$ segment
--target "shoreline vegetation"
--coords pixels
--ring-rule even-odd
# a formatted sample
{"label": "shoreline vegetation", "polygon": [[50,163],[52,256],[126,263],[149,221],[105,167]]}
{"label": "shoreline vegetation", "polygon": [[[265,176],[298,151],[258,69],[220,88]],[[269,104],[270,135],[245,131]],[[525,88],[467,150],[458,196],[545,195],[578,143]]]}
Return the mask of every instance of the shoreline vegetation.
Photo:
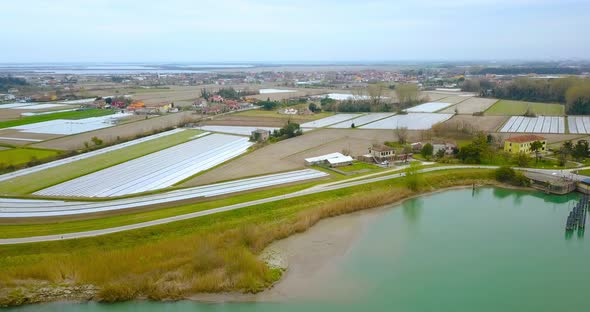
{"label": "shoreline vegetation", "polygon": [[71,301],[86,301],[115,302],[137,299],[160,300],[178,300],[205,293],[258,293],[270,288],[281,279],[283,269],[269,266],[259,256],[271,243],[305,231],[323,219],[367,209],[391,205],[415,197],[456,187],[490,185],[515,188],[495,181],[493,169],[459,169],[419,174],[417,186],[407,178],[394,179],[260,205],[239,210],[132,231],[97,237],[35,244],[0,246],[0,266],[4,269],[0,281],[0,306],[10,306],[66,300]]}

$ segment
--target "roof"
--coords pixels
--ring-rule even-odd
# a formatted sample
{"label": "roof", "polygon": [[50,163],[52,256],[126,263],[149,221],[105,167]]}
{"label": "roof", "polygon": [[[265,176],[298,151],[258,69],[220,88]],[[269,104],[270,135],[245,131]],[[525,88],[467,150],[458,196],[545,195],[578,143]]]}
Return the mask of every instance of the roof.
{"label": "roof", "polygon": [[306,162],[311,163],[325,161],[329,159],[334,158],[344,157],[344,155],[340,153],[330,153],[332,154],[327,154],[325,155],[308,158],[305,159]]}
{"label": "roof", "polygon": [[517,143],[522,143],[534,141],[541,141],[545,140],[545,137],[534,135],[519,135],[521,136],[516,136],[506,139],[505,141]]}
{"label": "roof", "polygon": [[393,151],[393,148],[389,147],[390,146],[380,145],[373,145],[371,148],[371,150],[378,151],[378,152],[387,151]]}
{"label": "roof", "polygon": [[354,161],[352,160],[354,159],[350,156],[346,156],[342,155],[337,157],[327,159],[328,163],[333,164],[331,165],[335,164],[346,163]]}

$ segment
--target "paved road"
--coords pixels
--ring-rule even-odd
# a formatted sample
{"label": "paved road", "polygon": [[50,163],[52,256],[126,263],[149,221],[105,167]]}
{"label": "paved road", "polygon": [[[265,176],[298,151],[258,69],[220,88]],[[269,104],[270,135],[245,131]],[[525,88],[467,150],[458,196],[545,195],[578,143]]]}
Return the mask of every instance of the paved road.
{"label": "paved road", "polygon": [[[337,183],[328,183],[314,186],[304,190],[288,194],[252,201],[197,212],[171,217],[145,222],[116,227],[91,231],[72,233],[30,237],[4,239],[0,239],[0,245],[29,243],[53,241],[96,236],[149,227],[204,216],[243,208],[271,202],[323,192],[355,186],[397,178],[404,176],[404,171],[392,174],[373,178],[351,181],[344,181]],[[427,168],[418,171],[422,173],[450,169],[473,168],[481,168],[492,169],[498,167],[492,166],[475,166],[446,166]]]}

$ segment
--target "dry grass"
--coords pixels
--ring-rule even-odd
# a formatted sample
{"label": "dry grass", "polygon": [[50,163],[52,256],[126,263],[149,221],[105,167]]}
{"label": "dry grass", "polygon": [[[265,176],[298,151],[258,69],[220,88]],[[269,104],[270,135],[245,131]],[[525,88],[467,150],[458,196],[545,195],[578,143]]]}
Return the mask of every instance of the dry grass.
{"label": "dry grass", "polygon": [[[145,297],[156,300],[183,298],[192,293],[229,291],[258,292],[268,287],[280,278],[281,271],[269,268],[257,255],[272,242],[306,230],[322,219],[365,209],[386,205],[419,193],[449,186],[491,182],[490,170],[466,169],[459,171],[443,171],[429,174],[417,191],[406,189],[403,179],[383,181],[364,186],[317,194],[311,197],[275,203],[254,208],[179,222],[174,224],[103,237],[8,248],[1,251],[0,263],[3,267],[3,273],[0,279],[0,289],[11,290],[30,290],[41,284],[97,285],[100,289],[95,299],[110,302],[128,300],[139,297]],[[8,298],[0,295],[0,304],[9,304]]]}

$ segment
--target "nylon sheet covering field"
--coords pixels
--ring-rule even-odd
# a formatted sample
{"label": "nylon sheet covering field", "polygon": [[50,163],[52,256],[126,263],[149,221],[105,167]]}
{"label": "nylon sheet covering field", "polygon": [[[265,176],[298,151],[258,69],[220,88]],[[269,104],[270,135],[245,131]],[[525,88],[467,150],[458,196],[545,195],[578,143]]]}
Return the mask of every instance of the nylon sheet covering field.
{"label": "nylon sheet covering field", "polygon": [[349,120],[338,123],[331,126],[328,128],[351,128],[351,126],[354,122],[355,127],[357,127],[363,125],[382,119],[395,115],[395,113],[368,113],[368,114]]}
{"label": "nylon sheet covering field", "polygon": [[565,133],[564,117],[548,116],[529,117],[519,116],[512,116],[501,129],[500,132],[517,133],[555,133],[561,134]]}
{"label": "nylon sheet covering field", "polygon": [[100,197],[120,196],[164,188],[172,185],[200,172],[211,168],[243,153],[252,145],[248,138],[222,134],[212,134],[207,136],[160,151],[93,173],[44,189],[35,193],[36,195],[51,196]]}
{"label": "nylon sheet covering field", "polygon": [[425,130],[429,129],[434,125],[438,123],[443,122],[451,118],[454,114],[425,113],[409,113],[405,115],[397,115],[368,124],[360,127],[362,129],[391,129],[402,128],[404,127],[410,130]]}
{"label": "nylon sheet covering field", "polygon": [[302,128],[319,128],[328,126],[348,120],[362,116],[362,114],[337,114],[332,116],[304,123],[299,126]]}
{"label": "nylon sheet covering field", "polygon": [[570,133],[577,134],[590,134],[590,116],[568,116],[568,128]]}

